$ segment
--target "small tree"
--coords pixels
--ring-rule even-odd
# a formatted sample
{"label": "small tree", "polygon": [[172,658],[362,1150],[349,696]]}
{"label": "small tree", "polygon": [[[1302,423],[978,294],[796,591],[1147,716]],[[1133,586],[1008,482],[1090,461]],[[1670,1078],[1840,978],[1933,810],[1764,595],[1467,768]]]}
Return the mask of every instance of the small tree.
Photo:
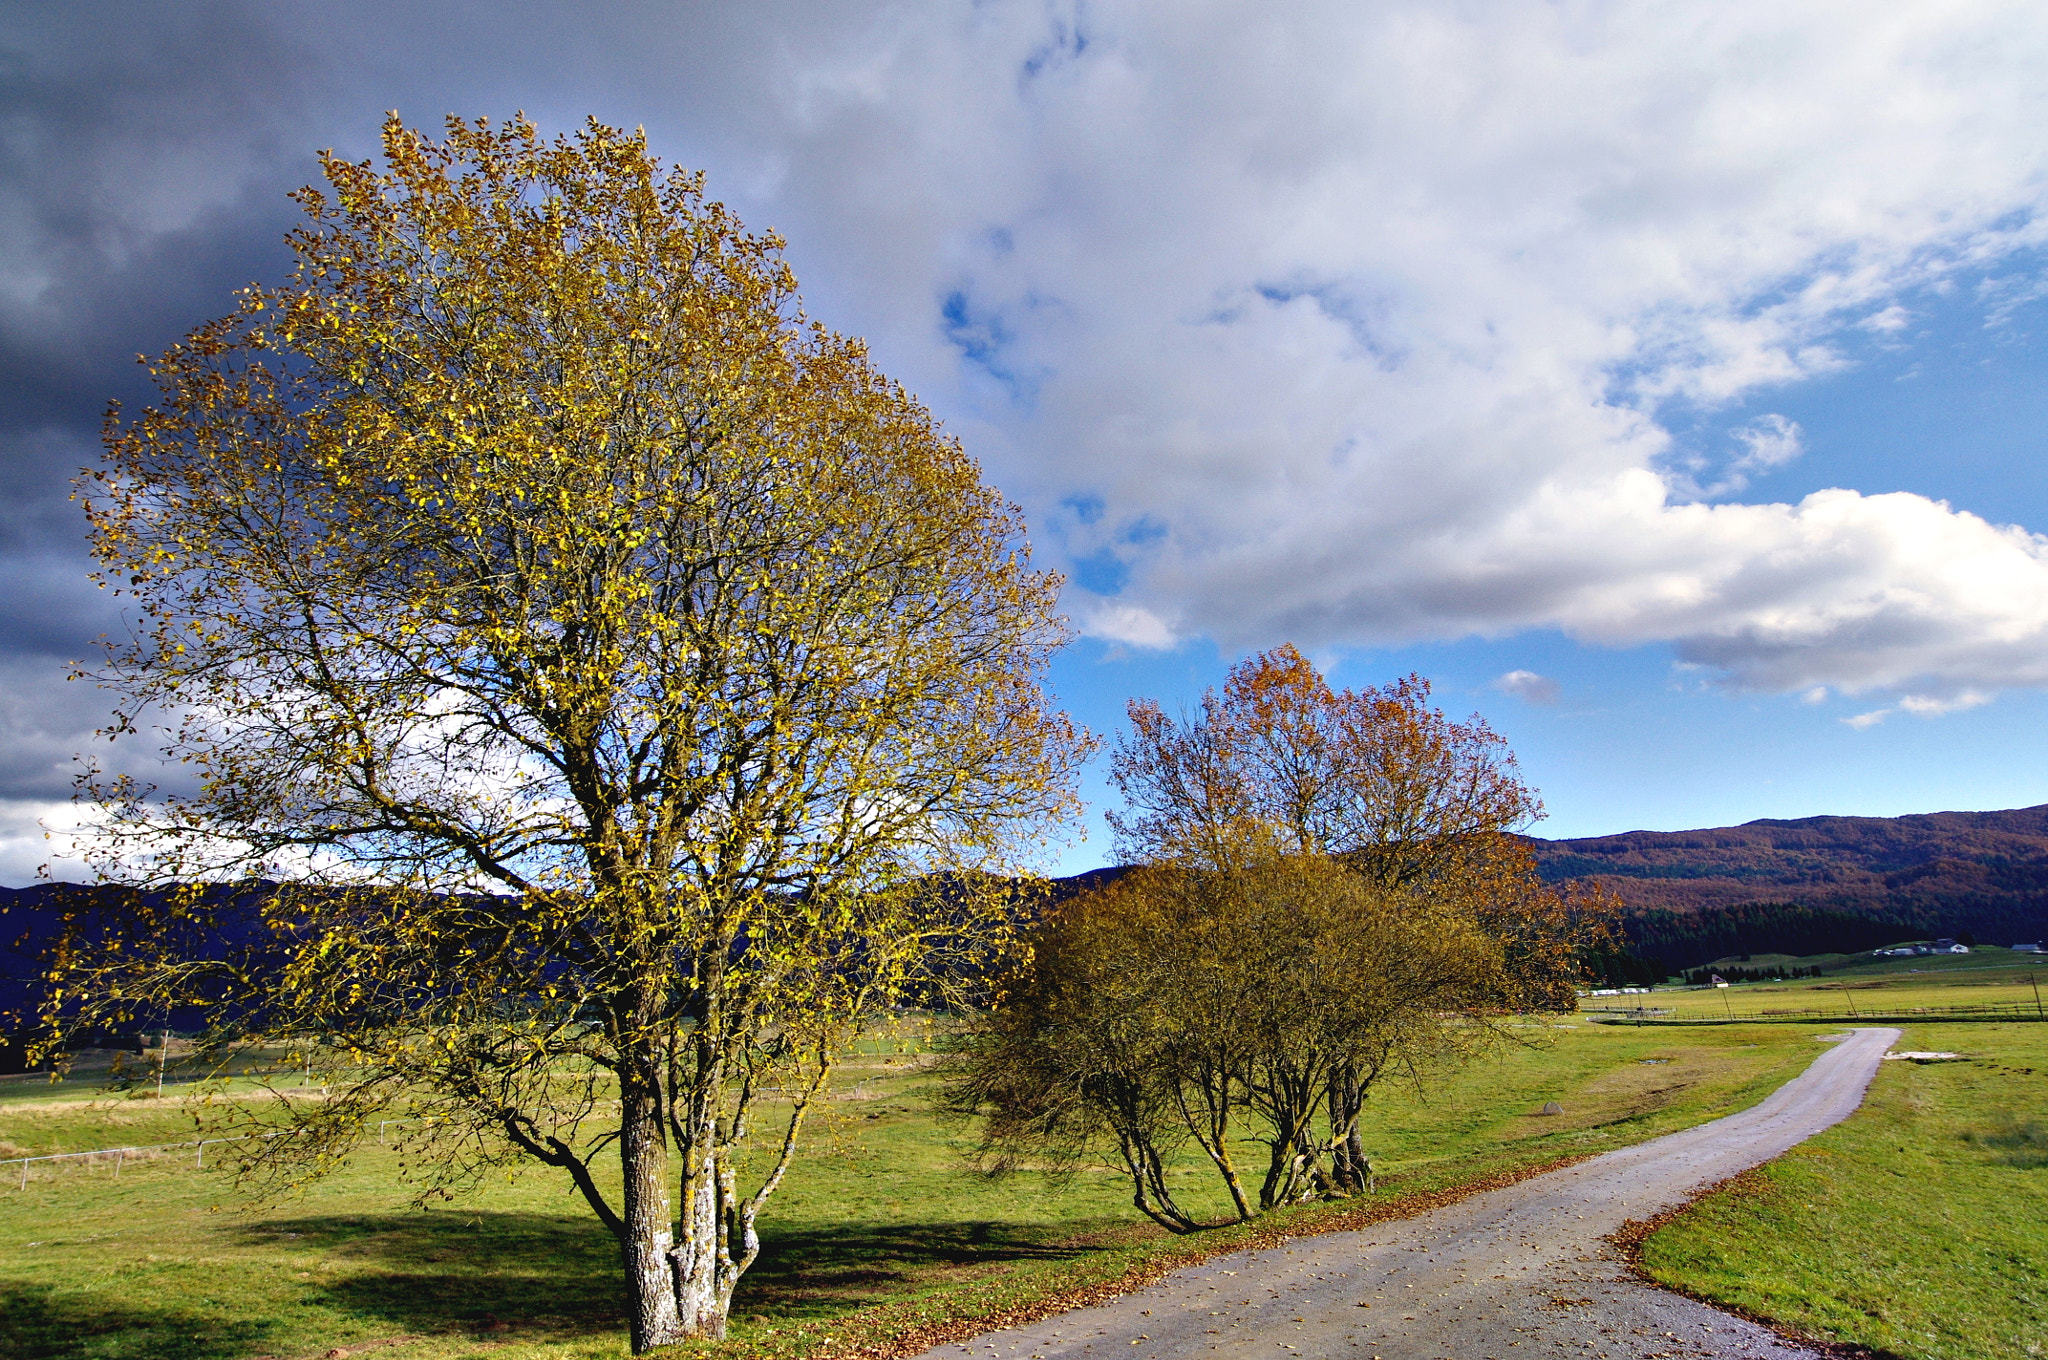
{"label": "small tree", "polygon": [[[1192,1141],[1214,1165],[1240,1221],[1271,1208],[1334,1192],[1336,1158],[1351,1142],[1364,1093],[1388,1074],[1418,1071],[1491,1038],[1483,1011],[1503,989],[1507,952],[1467,904],[1371,883],[1326,857],[1246,852],[1227,870],[1171,866],[1141,869],[1053,910],[1033,933],[1031,958],[955,1059],[950,1098],[955,1107],[984,1116],[983,1153],[998,1171],[1028,1157],[1072,1164],[1100,1143],[1113,1143],[1131,1179],[1136,1207],[1174,1232],[1194,1231],[1201,1222],[1174,1194],[1167,1169],[1177,1151]],[[1248,1129],[1268,1150],[1255,1192],[1232,1155],[1231,1137]],[[1330,1093],[1346,1089],[1360,1095],[1347,1110],[1332,1113]]]}
{"label": "small tree", "polygon": [[1540,819],[1542,807],[1503,740],[1477,716],[1458,724],[1430,705],[1431,684],[1415,674],[1378,689],[1335,690],[1292,645],[1248,658],[1230,671],[1222,691],[1205,694],[1198,716],[1174,718],[1149,699],[1129,703],[1131,730],[1115,748],[1111,778],[1128,807],[1109,816],[1126,863],[1174,861],[1220,867],[1245,846],[1267,844],[1287,853],[1336,856],[1373,881],[1395,886],[1470,875],[1498,857],[1497,838]]}
{"label": "small tree", "polygon": [[[1044,699],[1042,668],[1064,639],[1055,576],[1030,569],[1020,520],[921,406],[874,370],[859,344],[805,322],[775,237],[750,235],[687,174],[662,170],[641,139],[595,124],[550,144],[522,119],[499,128],[452,119],[438,144],[391,119],[381,168],[324,157],[330,191],[305,190],[292,283],[262,288],[153,362],[162,403],[129,423],[109,416],[106,461],[83,482],[102,582],[127,594],[138,625],[97,678],[126,696],[111,733],[125,738],[164,713],[169,756],[196,772],[193,788],[167,797],[122,779],[86,783],[107,824],[106,874],[162,888],[113,933],[77,940],[60,969],[73,1023],[201,1005],[216,1043],[322,1044],[335,1097],[283,1109],[296,1135],[254,1143],[246,1171],[293,1178],[343,1157],[377,1112],[396,1104],[431,1162],[430,1189],[523,1157],[564,1171],[622,1247],[635,1350],[721,1332],[734,1285],[759,1251],[755,1218],[789,1166],[805,1111],[850,1032],[913,982],[944,984],[943,953],[980,948],[1003,913],[972,867],[1000,863],[1073,808],[1072,775],[1088,744]],[[253,899],[261,924],[222,947],[213,880],[278,879]],[[743,1184],[740,1153],[767,1119],[765,1172]],[[608,1149],[620,1158],[621,1197],[606,1196],[592,1165]]]}
{"label": "small tree", "polygon": [[[1613,902],[1597,893],[1568,897],[1544,888],[1526,845],[1513,834],[1541,816],[1541,802],[1523,781],[1507,744],[1477,716],[1458,724],[1430,705],[1430,684],[1414,674],[1379,689],[1335,690],[1295,648],[1285,645],[1234,666],[1221,692],[1205,694],[1198,715],[1169,716],[1152,700],[1131,701],[1131,729],[1115,748],[1111,776],[1127,806],[1110,817],[1124,859],[1230,871],[1246,854],[1329,856],[1369,883],[1391,890],[1420,890],[1432,902],[1457,902],[1501,941],[1509,965],[1495,975],[1502,990],[1489,1003],[1503,1009],[1571,1009],[1578,957],[1601,939]],[[1332,1126],[1353,1131],[1334,1156],[1333,1183],[1346,1191],[1364,1187],[1366,1175],[1358,1125],[1365,1087],[1339,1069],[1327,1104]]]}

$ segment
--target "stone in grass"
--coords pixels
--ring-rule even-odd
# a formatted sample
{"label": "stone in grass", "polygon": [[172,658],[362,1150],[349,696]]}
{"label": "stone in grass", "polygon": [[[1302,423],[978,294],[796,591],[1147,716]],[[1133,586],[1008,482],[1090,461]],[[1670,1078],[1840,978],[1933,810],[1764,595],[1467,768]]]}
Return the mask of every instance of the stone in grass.
{"label": "stone in grass", "polygon": [[1539,1113],[1546,1116],[1559,1116],[1565,1113],[1563,1106],[1554,1100],[1546,1102]]}

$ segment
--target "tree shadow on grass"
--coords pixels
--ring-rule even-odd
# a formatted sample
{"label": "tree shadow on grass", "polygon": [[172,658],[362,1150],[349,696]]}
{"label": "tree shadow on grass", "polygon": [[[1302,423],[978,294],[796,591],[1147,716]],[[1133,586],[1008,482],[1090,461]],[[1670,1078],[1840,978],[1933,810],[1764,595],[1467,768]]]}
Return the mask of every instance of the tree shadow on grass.
{"label": "tree shadow on grass", "polygon": [[304,1302],[418,1333],[511,1333],[520,1338],[584,1336],[621,1327],[626,1313],[616,1240],[595,1220],[541,1214],[457,1211],[299,1217],[247,1225],[241,1234],[247,1245],[320,1255],[324,1266]]}
{"label": "tree shadow on grass", "polygon": [[832,1316],[901,1294],[914,1277],[929,1276],[934,1287],[948,1273],[1008,1263],[1071,1260],[1094,1250],[1075,1241],[1073,1224],[1057,1231],[995,1222],[956,1222],[859,1224],[835,1228],[765,1233],[763,1253],[739,1284],[732,1311],[737,1317],[759,1314],[781,1319],[800,1320]]}
{"label": "tree shadow on grass", "polygon": [[147,1300],[79,1293],[17,1282],[0,1282],[0,1355],[12,1360],[197,1360],[226,1360],[251,1354],[270,1331],[269,1323],[158,1305]]}
{"label": "tree shadow on grass", "polygon": [[[627,1312],[616,1240],[597,1222],[568,1216],[459,1211],[307,1217],[248,1224],[241,1232],[247,1245],[318,1256],[327,1266],[309,1286],[305,1302],[415,1333],[510,1333],[514,1339],[584,1336],[621,1329]],[[793,1320],[830,1317],[901,1294],[923,1276],[935,1287],[948,1273],[1010,1263],[1074,1259],[1093,1249],[1071,1241],[1072,1225],[1055,1231],[991,1222],[866,1224],[765,1234],[764,1253],[741,1281],[732,1312]]]}
{"label": "tree shadow on grass", "polygon": [[[1997,1160],[2007,1166],[2028,1170],[2048,1168],[2048,1127],[2037,1121],[2017,1122],[2008,1117],[1998,1129],[1987,1134],[1976,1134],[1976,1141],[2001,1153]],[[1971,1141],[1972,1134],[1965,1132],[1964,1141]]]}

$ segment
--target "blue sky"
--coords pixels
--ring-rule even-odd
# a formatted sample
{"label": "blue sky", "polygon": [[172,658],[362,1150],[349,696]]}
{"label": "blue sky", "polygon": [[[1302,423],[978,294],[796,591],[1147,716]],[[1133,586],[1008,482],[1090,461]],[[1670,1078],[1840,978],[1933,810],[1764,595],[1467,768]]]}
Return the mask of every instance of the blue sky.
{"label": "blue sky", "polygon": [[[1392,647],[1327,647],[1316,654],[1333,683],[1360,688],[1413,671],[1432,678],[1440,705],[1457,716],[1477,712],[1506,737],[1547,804],[1536,834],[1568,838],[1637,829],[1672,830],[1829,813],[1881,816],[2022,806],[2048,801],[2048,698],[2032,688],[2001,692],[1992,703],[1925,718],[1894,711],[1873,723],[1848,723],[1883,707],[1883,696],[1831,694],[1817,703],[1796,693],[1736,692],[1678,661],[1669,646],[1604,647],[1576,642],[1553,628],[1494,638],[1476,637]],[[1780,414],[1799,425],[1804,448],[1797,461],[1753,478],[1744,494],[1790,502],[1829,485],[1917,493],[2002,524],[2048,525],[2048,339],[2048,300],[2010,298],[2011,287],[1981,276],[1901,295],[1912,321],[1894,333],[1852,333],[1841,369],[1724,405],[1673,405],[1661,414],[1680,447],[1715,449],[1762,414]],[[1157,651],[1086,639],[1060,660],[1054,683],[1069,707],[1095,730],[1114,735],[1133,695],[1193,706],[1239,657],[1205,638]],[[1102,810],[1115,802],[1097,762],[1086,837],[1062,849],[1059,865],[1070,873],[1115,858]],[[1496,683],[1517,670],[1555,680],[1555,697],[1531,703]],[[1083,561],[1075,579],[1108,587],[1123,575]]]}
{"label": "blue sky", "polygon": [[[1432,678],[1439,705],[1460,717],[1477,711],[1508,740],[1529,780],[1543,794],[1547,816],[1532,832],[1561,839],[1638,829],[1675,830],[1823,814],[1893,816],[1919,812],[2017,807],[2048,801],[2048,702],[2036,692],[2007,693],[1990,706],[1933,720],[1889,720],[1878,728],[1857,730],[1839,720],[1861,710],[1851,702],[1813,708],[1790,696],[1730,696],[1673,670],[1668,652],[1655,646],[1617,651],[1584,648],[1552,633],[1502,643],[1477,641],[1341,655],[1327,672],[1339,685],[1377,684],[1412,669]],[[1114,646],[1085,640],[1060,660],[1054,684],[1071,709],[1099,731],[1116,732],[1126,699],[1135,693],[1193,705],[1206,687],[1219,684],[1230,663],[1211,646],[1195,644],[1171,654],[1138,657]],[[1115,859],[1102,809],[1115,804],[1098,768],[1089,785],[1094,802],[1087,841],[1062,849],[1061,870],[1073,872]],[[1495,691],[1492,680],[1514,669],[1535,669],[1558,680],[1562,694],[1554,705],[1533,705]]]}
{"label": "blue sky", "polygon": [[[104,403],[139,391],[133,360],[228,307],[233,288],[282,273],[289,190],[315,177],[315,149],[367,157],[386,109],[431,126],[448,112],[643,126],[659,156],[696,168],[749,225],[781,230],[812,316],[867,339],[883,369],[918,393],[1027,513],[1039,561],[1070,574],[1067,607],[1083,637],[1055,668],[1057,691],[1089,727],[1113,735],[1131,695],[1192,703],[1247,651],[1293,641],[1348,686],[1421,671],[1453,713],[1480,712],[1512,742],[1560,837],[1834,812],[1884,814],[2045,802],[2042,690],[2048,687],[2048,338],[2048,11],[1989,0],[1902,0],[1883,9],[1819,0],[1580,4],[1358,0],[1288,6],[1059,0],[607,4],[211,2],[18,6],[0,42],[0,517],[0,882],[79,871],[63,840],[69,772],[105,705],[65,671],[117,617],[88,589],[69,475],[93,457]],[[1071,870],[1109,858],[1096,779],[1091,837],[1059,858]]]}

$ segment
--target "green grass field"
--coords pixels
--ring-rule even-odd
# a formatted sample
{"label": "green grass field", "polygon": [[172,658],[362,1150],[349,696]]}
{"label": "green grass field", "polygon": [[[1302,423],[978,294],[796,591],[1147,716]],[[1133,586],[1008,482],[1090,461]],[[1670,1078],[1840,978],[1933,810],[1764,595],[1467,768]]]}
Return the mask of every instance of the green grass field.
{"label": "green grass field", "polygon": [[2048,1354],[2048,1025],[1975,1023],[1907,1025],[1900,1049],[1960,1052],[1967,1062],[1883,1063],[1865,1105],[1850,1119],[1703,1201],[1644,1243],[1643,1265],[1654,1278],[1691,1293],[1791,1325],[1810,1335],[1917,1360],[2033,1360]]}
{"label": "green grass field", "polygon": [[1833,1017],[1845,1021],[1955,1007],[1999,1008],[2021,1015],[2048,1015],[2048,956],[2013,953],[1989,947],[1970,954],[1899,959],[1872,959],[1868,956],[1820,955],[1800,958],[1760,954],[1738,966],[1752,968],[1823,966],[1825,977],[1792,981],[1739,983],[1725,988],[1659,988],[1646,995],[1585,998],[1587,1010],[1668,1012],[1670,1018],[1699,1020]]}
{"label": "green grass field", "polygon": [[[218,1174],[193,1169],[190,1149],[110,1165],[40,1164],[23,1190],[0,1166],[0,1353],[23,1360],[225,1360],[367,1352],[419,1360],[624,1355],[615,1248],[574,1195],[542,1171],[488,1186],[455,1207],[412,1208],[390,1152],[368,1149],[347,1169],[282,1205],[248,1206]],[[1234,1232],[1167,1240],[1131,1209],[1125,1182],[1107,1168],[1085,1168],[1062,1184],[1030,1172],[993,1184],[964,1168],[969,1132],[936,1122],[921,1097],[932,1079],[899,1044],[871,1043],[843,1070],[839,1092],[763,1225],[768,1249],[740,1290],[732,1341],[698,1349],[714,1356],[817,1354],[912,1331],[935,1321],[1037,1306],[1181,1253],[1229,1244]],[[1526,1031],[1541,1047],[1508,1047],[1423,1091],[1387,1088],[1374,1095],[1369,1135],[1387,1198],[1443,1188],[1503,1171],[1630,1143],[1749,1105],[1811,1061],[1822,1026],[1765,1025],[1661,1030],[1577,1024]],[[189,1139],[195,1106],[174,1088],[163,1101],[16,1081],[0,1085],[0,1156]],[[1281,1225],[1305,1230],[1337,1209],[1296,1210]],[[1563,1117],[1534,1114],[1552,1098],[1565,1105]],[[1190,1186],[1207,1186],[1209,1174],[1189,1164]]]}

